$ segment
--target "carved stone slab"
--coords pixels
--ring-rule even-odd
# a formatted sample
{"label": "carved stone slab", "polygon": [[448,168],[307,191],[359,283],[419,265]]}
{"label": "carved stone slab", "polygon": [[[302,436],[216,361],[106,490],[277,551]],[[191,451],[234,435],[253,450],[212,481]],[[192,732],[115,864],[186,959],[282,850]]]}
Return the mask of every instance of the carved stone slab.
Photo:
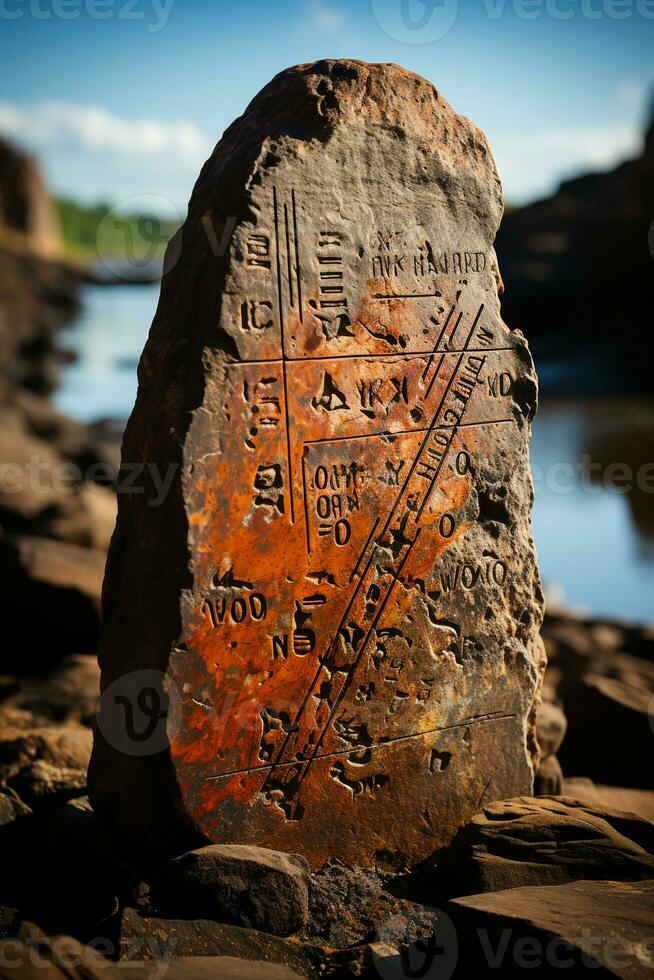
{"label": "carved stone slab", "polygon": [[[213,841],[251,843],[302,853],[316,866],[333,856],[357,864],[415,864],[445,843],[486,801],[531,792],[534,706],[543,668],[540,643],[541,597],[529,521],[532,493],[526,444],[536,401],[536,381],[525,339],[501,323],[493,241],[501,216],[501,190],[486,139],[470,122],[456,115],[429,83],[395,66],[326,61],[289,70],[274,79],[226,133],[200,175],[140,368],[141,389],[124,444],[123,461],[144,465],[143,493],[124,494],[107,573],[102,659],[105,687],[111,693],[135,670],[160,671],[161,711],[171,748],[154,755],[126,750],[118,732],[128,713],[105,702],[90,776],[95,805],[145,846],[175,850],[196,834]],[[151,467],[174,474],[166,500],[156,502]]]}

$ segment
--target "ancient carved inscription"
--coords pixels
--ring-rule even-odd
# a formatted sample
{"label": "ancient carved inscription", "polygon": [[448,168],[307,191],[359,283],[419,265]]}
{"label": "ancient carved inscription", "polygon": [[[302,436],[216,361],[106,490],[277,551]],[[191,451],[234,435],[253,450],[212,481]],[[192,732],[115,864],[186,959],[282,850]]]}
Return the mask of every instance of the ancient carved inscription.
{"label": "ancient carved inscription", "polygon": [[[183,693],[170,754],[189,819],[208,839],[254,843],[302,852],[316,865],[333,856],[359,863],[411,864],[434,852],[485,800],[529,791],[531,767],[526,725],[538,682],[535,646],[539,612],[534,603],[536,572],[528,526],[529,484],[526,444],[536,389],[526,344],[502,324],[492,265],[492,241],[500,214],[491,162],[453,155],[448,182],[439,177],[449,145],[430,156],[416,135],[414,150],[400,159],[394,127],[379,123],[374,131],[345,115],[335,123],[328,146],[300,139],[294,152],[271,148],[247,188],[248,209],[234,227],[211,348],[206,356],[204,401],[186,436],[184,485],[191,578],[168,677]],[[484,207],[465,197],[473,172],[487,198]],[[388,65],[374,82],[394,105]]]}

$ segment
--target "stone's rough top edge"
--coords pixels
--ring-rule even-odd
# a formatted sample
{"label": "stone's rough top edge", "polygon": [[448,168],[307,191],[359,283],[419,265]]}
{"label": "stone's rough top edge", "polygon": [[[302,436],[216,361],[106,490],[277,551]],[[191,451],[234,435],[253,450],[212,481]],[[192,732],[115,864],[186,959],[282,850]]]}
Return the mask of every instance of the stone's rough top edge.
{"label": "stone's rough top edge", "polygon": [[286,137],[302,142],[313,139],[326,142],[340,125],[375,126],[396,130],[399,140],[409,136],[430,153],[438,153],[452,172],[465,170],[484,186],[495,207],[494,224],[497,231],[503,209],[503,194],[494,159],[486,136],[470,119],[457,113],[429,80],[394,63],[373,63],[352,59],[321,59],[283,69],[251,100],[243,113],[228,126],[206,162],[195,186],[189,204],[189,218],[201,201],[206,209],[207,182],[212,184],[221,179],[223,163],[234,164],[236,157],[249,157],[252,162],[265,153],[268,143]]}
{"label": "stone's rough top edge", "polygon": [[309,864],[302,855],[248,844],[235,844],[213,843],[196,848],[173,859],[171,865],[176,867],[195,862],[213,863],[227,867],[231,865],[257,867],[261,870],[280,871],[297,875],[308,872]]}

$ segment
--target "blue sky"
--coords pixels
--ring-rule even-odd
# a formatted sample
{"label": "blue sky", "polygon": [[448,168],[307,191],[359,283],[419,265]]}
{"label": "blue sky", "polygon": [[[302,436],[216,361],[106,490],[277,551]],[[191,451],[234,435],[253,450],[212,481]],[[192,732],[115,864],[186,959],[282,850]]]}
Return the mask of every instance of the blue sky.
{"label": "blue sky", "polygon": [[182,210],[202,163],[226,126],[277,71],[294,64],[332,56],[396,62],[429,78],[458,111],[471,117],[489,136],[509,201],[521,202],[551,192],[560,179],[587,168],[604,168],[638,151],[642,127],[654,94],[654,0],[349,0],[234,0],[0,0],[0,55],[3,81],[0,93],[0,130],[36,153],[54,190],[91,201],[101,198],[115,203],[135,195],[154,195]]}

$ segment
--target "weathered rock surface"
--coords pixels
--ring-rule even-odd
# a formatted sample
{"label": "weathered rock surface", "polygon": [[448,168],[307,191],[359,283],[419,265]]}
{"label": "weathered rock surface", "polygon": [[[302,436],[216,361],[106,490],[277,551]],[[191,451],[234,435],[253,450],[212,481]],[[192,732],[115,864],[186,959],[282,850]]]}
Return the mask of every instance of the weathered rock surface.
{"label": "weathered rock surface", "polygon": [[541,754],[541,761],[550,756],[556,754],[565,736],[567,725],[567,720],[562,710],[554,704],[543,701],[538,709],[536,723],[536,735]]}
{"label": "weathered rock surface", "polygon": [[282,935],[292,934],[307,924],[309,879],[307,862],[299,856],[243,845],[210,845],[182,855],[165,865],[158,874],[154,901],[178,915],[182,914],[198,918],[208,918]]}
{"label": "weathered rock surface", "polygon": [[561,766],[555,755],[549,755],[540,762],[535,776],[534,787],[534,795],[538,796],[543,795],[561,795],[563,786],[564,778]]}
{"label": "weathered rock surface", "polygon": [[38,167],[33,158],[13,146],[4,139],[0,139],[0,239],[11,237],[31,252],[49,258],[58,256],[62,249],[61,235],[53,203],[45,187]]}
{"label": "weathered rock surface", "polygon": [[99,632],[101,587],[105,556],[101,551],[28,535],[0,536],[0,610],[7,620],[13,617],[30,623],[30,647],[10,647],[6,652],[4,667],[18,674],[29,673],[51,666],[61,655],[94,650]]}
{"label": "weathered rock surface", "polygon": [[160,959],[166,956],[231,956],[277,963],[293,969],[303,976],[318,971],[319,962],[324,961],[330,950],[275,936],[268,933],[211,920],[191,918],[177,919],[139,914],[135,909],[127,907],[122,914],[119,938],[119,956],[123,961]]}
{"label": "weathered rock surface", "polygon": [[3,467],[0,483],[0,527],[8,533],[41,535],[78,545],[106,548],[115,522],[115,496],[112,489],[118,472],[87,428],[57,413],[44,398],[0,381],[0,451]]}
{"label": "weathered rock surface", "polygon": [[559,610],[546,616],[543,633],[549,661],[543,692],[563,707],[568,723],[566,736],[557,752],[565,777],[590,778],[598,783],[647,790],[654,789],[654,772],[643,749],[651,740],[650,704],[654,695],[654,632],[651,626],[601,620],[593,620]]}
{"label": "weathered rock surface", "polygon": [[0,244],[0,373],[15,383],[45,394],[50,393],[56,385],[59,368],[64,359],[57,343],[57,330],[79,310],[78,290],[80,276],[61,263],[45,260],[38,256]]}
{"label": "weathered rock surface", "polygon": [[[176,957],[165,965],[166,975],[171,980],[214,980],[217,976],[223,980],[300,980],[301,975],[285,966],[264,961],[237,958],[228,956],[212,957],[195,956],[193,957]],[[114,972],[114,980],[150,980],[154,971],[151,963],[117,963]]]}
{"label": "weathered rock surface", "polygon": [[30,923],[24,923],[17,938],[0,943],[0,978],[26,980],[145,980],[164,975],[172,980],[209,980],[218,977],[222,980],[296,980],[302,975],[279,963],[232,956],[211,956],[173,957],[171,952],[164,962],[154,963],[150,961],[122,961],[114,964],[102,954],[108,947],[102,942],[86,946],[69,935],[47,936]]}
{"label": "weathered rock surface", "polygon": [[81,506],[78,495],[69,490],[60,474],[65,460],[49,444],[25,431],[22,425],[22,420],[17,412],[3,411],[0,433],[0,451],[4,464],[3,477],[0,489],[0,524],[7,532],[18,533],[27,531],[65,538],[73,538],[73,543],[78,543],[83,530],[80,526]]}
{"label": "weathered rock surface", "polygon": [[[646,747],[652,738],[650,710],[654,693],[654,665],[641,662],[644,669],[632,670],[624,666],[625,657],[622,664],[615,664],[609,673],[589,670],[570,692],[565,702],[570,724],[568,734],[560,750],[559,757],[566,776],[587,776],[600,782],[646,789],[654,789],[654,772],[648,762]],[[593,752],[589,755],[584,732],[593,731]]]}
{"label": "weathered rock surface", "polygon": [[0,376],[14,384],[47,393],[54,387],[62,354],[57,348],[56,339],[57,329],[79,309],[78,292],[79,274],[58,259],[61,247],[61,240],[53,205],[34,160],[2,139],[0,143]]}
{"label": "weathered rock surface", "polygon": [[530,885],[554,885],[581,879],[642,880],[654,877],[654,825],[631,814],[563,797],[537,797],[495,802],[489,805],[459,832],[442,857],[441,866],[455,894],[472,894]]}
{"label": "weathered rock surface", "polygon": [[458,932],[459,968],[462,974],[473,968],[478,971],[486,969],[503,976],[523,976],[529,970],[541,976],[560,976],[563,970],[575,975],[587,970],[590,976],[615,976],[631,980],[650,977],[654,962],[654,880],[631,883],[611,881],[581,881],[557,886],[525,887],[453,900],[447,907]]}
{"label": "weathered rock surface", "polygon": [[[396,66],[326,61],[287,70],[273,80],[226,133],[199,176],[183,230],[170,248],[182,250],[163,281],[161,301],[139,369],[140,391],[123,446],[123,456],[175,473],[169,493],[156,507],[150,482],[141,494],[119,495],[119,518],[107,568],[101,661],[106,689],[90,777],[92,802],[142,848],[178,853],[205,841],[248,843],[303,853],[315,867],[334,855],[357,864],[411,865],[430,855],[488,800],[531,792],[535,756],[534,711],[542,674],[541,597],[529,522],[532,495],[526,447],[536,402],[536,379],[525,339],[500,320],[493,242],[502,212],[500,184],[484,134],[455,113],[428,82]],[[133,671],[145,669],[160,698],[152,717],[164,715],[170,750],[126,743],[129,692],[138,708]]]}
{"label": "weathered rock surface", "polygon": [[0,792],[0,828],[12,823],[21,816],[29,815],[31,811],[21,800],[14,795],[8,792]]}
{"label": "weathered rock surface", "polygon": [[[174,954],[175,957],[193,957],[195,963],[206,957],[236,957],[247,962],[243,967],[261,962],[295,971],[299,976],[324,977],[364,977],[382,975],[394,976],[398,965],[388,964],[384,952],[376,950],[370,944],[361,942],[348,948],[334,949],[327,945],[306,942],[293,938],[286,939],[263,932],[208,920],[186,919],[167,919],[160,916],[143,915],[128,907],[123,911],[119,942],[120,967],[125,971],[132,961],[142,961],[156,967],[163,957]],[[378,968],[382,961],[389,972],[384,973]]]}
{"label": "weathered rock surface", "polygon": [[82,726],[73,725],[59,726],[21,727],[4,726],[0,731],[0,784],[5,784],[15,791],[23,802],[32,809],[51,807],[72,797],[82,795],[86,784],[86,772],[90,754],[92,737],[89,729]]}
{"label": "weathered rock surface", "polygon": [[5,699],[4,705],[31,713],[37,724],[51,721],[62,722],[79,722],[89,726],[94,718],[99,696],[99,684],[100,676],[96,656],[80,654],[63,658],[56,668],[44,676],[28,678],[22,683],[18,691]]}

